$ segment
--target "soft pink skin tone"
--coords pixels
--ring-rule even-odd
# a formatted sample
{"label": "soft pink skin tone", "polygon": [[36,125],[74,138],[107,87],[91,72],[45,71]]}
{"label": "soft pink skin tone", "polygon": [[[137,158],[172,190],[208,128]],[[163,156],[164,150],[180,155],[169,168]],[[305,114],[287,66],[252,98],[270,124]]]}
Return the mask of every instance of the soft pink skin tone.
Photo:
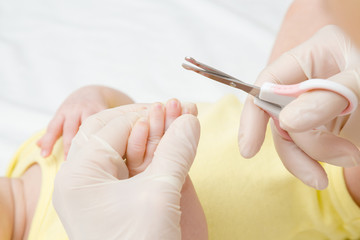
{"label": "soft pink skin tone", "polygon": [[66,157],[70,147],[71,141],[77,132],[82,122],[91,115],[106,109],[133,103],[133,100],[121,92],[117,90],[103,86],[91,85],[79,89],[74,92],[68,97],[64,101],[57,111],[55,115],[48,125],[45,135],[38,141],[38,146],[42,149],[41,153],[43,157],[49,156],[56,141],[61,137],[63,138],[64,152]]}
{"label": "soft pink skin tone", "polygon": [[[336,24],[340,26],[346,31],[356,44],[360,47],[360,32],[356,23],[360,22],[360,2],[352,0],[294,0],[287,13],[280,29],[269,60],[270,64],[283,53],[302,43],[308,39],[323,26],[330,24]],[[360,206],[360,166],[356,167],[350,168],[344,168],[344,175],[347,187],[350,194],[356,203]]]}
{"label": "soft pink skin tone", "polygon": [[[329,11],[335,20],[338,25],[342,27],[357,45],[360,48],[360,32],[358,26],[359,21],[360,23],[360,17],[359,13],[360,9],[360,2],[355,0],[324,0],[325,4],[327,4]],[[345,179],[347,186],[349,192],[356,203],[360,206],[360,166],[352,168],[345,168],[344,171]]]}
{"label": "soft pink skin tone", "polygon": [[0,239],[9,240],[18,240],[27,239],[29,232],[32,220],[40,193],[41,183],[41,168],[36,164],[31,166],[21,178],[6,178],[4,177],[0,178]]}
{"label": "soft pink skin tone", "polygon": [[[22,177],[18,179],[12,178],[0,178],[0,239],[15,239],[13,240],[27,239],[40,191],[41,183],[41,170],[39,165],[35,164],[28,169]],[[177,99],[171,99],[164,105],[160,103],[154,104],[150,107],[150,104],[144,104],[145,108],[150,109],[149,118],[143,119],[136,123],[128,141],[128,151],[127,162],[130,174],[133,176],[143,171],[149,163],[162,136],[171,123],[178,117],[183,114],[188,114],[197,115],[197,110],[195,104],[181,104]],[[182,213],[181,222],[182,239],[207,239],[207,230],[206,219],[190,178],[188,175],[181,191],[181,209]],[[74,116],[65,112],[71,112],[71,108],[65,106],[72,103],[65,101],[63,105],[63,110],[57,113],[63,116]],[[62,134],[58,135],[57,131],[49,131],[47,137],[57,140]],[[54,129],[62,129],[64,121],[55,121]],[[70,96],[72,100],[82,100],[74,96]],[[44,137],[40,140],[44,143]],[[86,93],[90,89],[85,89]],[[58,115],[53,118],[57,119]],[[53,145],[50,144],[52,149]]]}

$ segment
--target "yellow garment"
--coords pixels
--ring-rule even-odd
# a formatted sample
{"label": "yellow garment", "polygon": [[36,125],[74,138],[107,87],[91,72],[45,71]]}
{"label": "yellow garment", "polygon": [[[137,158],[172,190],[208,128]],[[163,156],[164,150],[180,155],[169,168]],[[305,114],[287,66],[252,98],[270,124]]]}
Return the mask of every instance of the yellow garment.
{"label": "yellow garment", "polygon": [[198,104],[201,127],[201,135],[197,155],[191,170],[190,174],[205,212],[209,229],[209,238],[215,240],[233,240],[237,239],[252,240],[318,240],[329,239],[333,240],[360,239],[360,210],[348,193],[344,181],[342,168],[325,165],[329,178],[329,186],[326,190],[318,191],[306,186],[290,174],[283,166],[275,151],[272,140],[270,131],[268,131],[264,144],[260,152],[253,159],[245,159],[240,156],[237,144],[238,127],[242,105],[235,96],[226,96],[214,105],[208,104]]}
{"label": "yellow garment", "polygon": [[[209,228],[210,239],[219,240],[233,240],[237,239],[252,240],[321,240],[360,239],[360,211],[347,192],[341,168],[330,166],[326,166],[330,182],[329,188],[322,191],[317,191],[306,186],[286,171],[277,155],[271,139],[271,133],[268,132],[264,145],[260,153],[252,159],[243,159],[240,155],[237,145],[237,135],[240,113],[242,106],[234,96],[228,96],[213,104],[198,104],[201,127],[201,134],[197,156],[190,173],[206,215]],[[66,240],[67,236],[52,206],[51,199],[54,178],[63,158],[62,140],[57,142],[51,156],[45,159],[41,157],[36,142],[40,137],[41,133],[30,139],[20,148],[12,162],[7,173],[7,177],[19,177],[34,163],[40,164],[42,171],[42,186],[38,206],[36,210],[30,231],[28,240]]]}
{"label": "yellow garment", "polygon": [[52,155],[45,159],[41,157],[39,148],[37,147],[36,142],[43,134],[43,132],[35,135],[23,144],[17,152],[11,162],[6,174],[7,177],[21,177],[31,165],[38,163],[41,168],[42,174],[42,184],[39,198],[29,233],[28,240],[68,240],[67,235],[52,205],[51,199],[53,190],[53,184],[55,176],[64,158],[62,143],[62,141],[59,141],[55,144]]}

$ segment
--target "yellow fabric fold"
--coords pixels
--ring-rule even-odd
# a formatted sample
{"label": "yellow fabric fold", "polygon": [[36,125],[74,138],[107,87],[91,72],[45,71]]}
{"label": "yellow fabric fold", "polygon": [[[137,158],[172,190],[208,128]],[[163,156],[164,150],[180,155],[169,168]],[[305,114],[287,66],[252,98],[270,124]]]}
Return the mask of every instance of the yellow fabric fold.
{"label": "yellow fabric fold", "polygon": [[34,164],[39,164],[41,168],[42,180],[42,184],[39,198],[29,233],[28,240],[68,240],[67,235],[60,221],[54,208],[53,208],[51,199],[53,190],[53,183],[57,172],[64,158],[62,142],[61,138],[55,145],[52,154],[46,158],[41,157],[39,149],[36,144],[37,140],[42,136],[44,132],[41,132],[36,134],[23,144],[16,153],[9,166],[6,175],[8,177],[21,177],[27,169]]}
{"label": "yellow fabric fold", "polygon": [[275,150],[270,131],[267,131],[265,140],[260,152],[253,159],[245,159],[240,156],[237,144],[237,138],[239,122],[242,105],[235,96],[229,95],[214,104],[198,104],[201,133],[198,152],[192,168],[190,174],[204,209],[208,223],[210,239],[217,239],[279,240],[302,239],[306,240],[331,239],[335,240],[352,239],[360,239],[360,209],[352,200],[346,188],[341,168],[332,166],[324,165],[329,175],[330,185],[326,190],[318,191],[306,186],[300,181],[291,175],[283,166]]}
{"label": "yellow fabric fold", "polygon": [[[253,159],[243,159],[240,155],[237,144],[237,133],[242,105],[235,96],[230,95],[223,98],[215,104],[198,104],[201,127],[201,135],[196,158],[190,172],[193,181],[206,215],[208,223],[210,239],[219,240],[235,239],[258,240],[321,240],[360,239],[360,209],[352,200],[346,188],[341,168],[328,165],[324,165],[329,177],[329,186],[326,190],[318,191],[306,186],[290,174],[283,166],[274,148],[270,131],[267,132],[264,144],[260,152]],[[42,174],[42,182],[41,193],[30,231],[29,240],[66,240],[67,236],[56,214],[51,202],[54,178],[63,160],[62,140],[57,142],[52,155],[45,159],[41,157],[36,142],[43,133],[38,133],[21,146],[11,162],[7,173],[7,177],[20,177],[32,164],[37,163],[41,166]]]}

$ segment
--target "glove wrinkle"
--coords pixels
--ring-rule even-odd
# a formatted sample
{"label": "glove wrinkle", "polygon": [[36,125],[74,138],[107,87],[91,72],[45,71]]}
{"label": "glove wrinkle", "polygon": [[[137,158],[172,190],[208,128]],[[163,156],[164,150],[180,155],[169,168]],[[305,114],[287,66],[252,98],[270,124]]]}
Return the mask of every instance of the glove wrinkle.
{"label": "glove wrinkle", "polygon": [[69,160],[62,165],[55,179],[55,187],[53,195],[53,205],[59,216],[70,239],[83,240],[113,239],[160,240],[181,240],[180,222],[181,212],[180,205],[181,189],[195,156],[200,134],[200,124],[196,117],[187,114],[179,117],[171,124],[161,139],[151,162],[144,171],[130,178],[128,170],[122,158],[126,151],[126,147],[131,127],[140,116],[129,112],[118,115],[120,109],[99,113],[99,118],[103,119],[106,124],[101,128],[97,125],[90,122],[85,123],[81,133],[76,136],[68,156]]}

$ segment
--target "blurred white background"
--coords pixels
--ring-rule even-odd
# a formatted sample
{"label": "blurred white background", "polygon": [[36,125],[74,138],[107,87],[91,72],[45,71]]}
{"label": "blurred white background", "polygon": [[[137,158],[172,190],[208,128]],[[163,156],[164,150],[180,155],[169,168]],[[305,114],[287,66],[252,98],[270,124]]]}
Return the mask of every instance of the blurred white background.
{"label": "blurred white background", "polygon": [[185,56],[190,56],[248,82],[253,82],[266,63],[283,17],[291,1],[287,0],[270,1],[266,0],[155,0],[150,1],[142,0],[2,0],[0,4],[0,107],[0,174],[4,173],[8,162],[20,144],[37,131],[44,128],[66,96],[79,87],[90,84],[102,84],[122,90],[138,102],[147,102],[162,101],[175,97],[183,101],[202,102],[214,102],[227,93],[235,93],[243,100],[244,94],[227,86],[224,86],[191,72],[182,69],[181,65]]}

